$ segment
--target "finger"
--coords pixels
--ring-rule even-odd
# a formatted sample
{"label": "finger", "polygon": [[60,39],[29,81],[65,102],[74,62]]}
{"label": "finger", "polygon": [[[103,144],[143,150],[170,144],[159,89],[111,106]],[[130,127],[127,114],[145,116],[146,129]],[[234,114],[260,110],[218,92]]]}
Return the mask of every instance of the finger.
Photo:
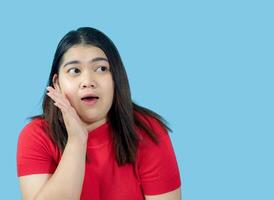
{"label": "finger", "polygon": [[[60,109],[62,113],[68,112],[69,108],[66,104],[61,101],[57,99],[54,103],[54,105]],[[53,94],[48,94],[49,96]]]}
{"label": "finger", "polygon": [[57,102],[56,102],[53,104],[61,110],[62,113],[64,109],[62,105],[61,105]]}
{"label": "finger", "polygon": [[62,93],[59,86],[57,86],[57,89],[55,91],[56,96],[59,97],[64,100],[64,104],[65,103],[69,106],[71,106],[70,102],[66,96],[66,95]]}
{"label": "finger", "polygon": [[50,98],[54,101],[54,105],[58,106],[61,110],[61,107],[63,109],[67,109],[68,107],[69,106],[65,103],[64,102],[61,98],[58,97],[54,94],[49,92],[49,93],[46,94],[50,97],[52,97]]}
{"label": "finger", "polygon": [[54,105],[61,109],[62,113],[74,113],[75,110],[74,109],[71,105],[69,100],[68,100],[66,96],[57,91],[59,89],[54,89],[54,88],[49,86],[48,88],[47,86],[47,88],[49,92],[47,93],[54,101],[55,102]]}
{"label": "finger", "polygon": [[61,88],[60,90],[59,84],[56,84],[56,88],[55,88],[57,92],[62,93]]}
{"label": "finger", "polygon": [[56,88],[54,88],[54,90],[56,93],[56,94],[61,96],[65,98],[63,99],[67,99],[64,101],[69,102],[65,95],[64,93],[63,95],[63,93],[59,85],[60,84],[56,84]]}
{"label": "finger", "polygon": [[73,107],[71,106],[69,102],[68,103],[64,102],[64,97],[56,96],[56,94],[54,94],[50,92],[49,91],[48,96],[50,96],[54,101],[54,105],[58,107],[60,110],[61,108],[61,111],[63,114],[67,113],[75,115],[75,111]]}
{"label": "finger", "polygon": [[48,86],[47,89],[48,91],[54,94],[58,94],[57,89],[54,88],[50,86]]}
{"label": "finger", "polygon": [[53,94],[50,96],[52,97],[54,101],[59,101],[61,104],[61,102],[65,104],[64,105],[70,106],[70,103],[68,99],[64,95],[57,91],[59,89],[55,89],[51,87],[47,87],[47,88],[49,92],[49,94]]}
{"label": "finger", "polygon": [[65,109],[68,107],[69,107],[64,101],[63,99],[57,96],[56,95],[54,92],[50,92],[50,91],[46,94],[54,101],[54,105],[59,107],[59,108],[64,110]]}

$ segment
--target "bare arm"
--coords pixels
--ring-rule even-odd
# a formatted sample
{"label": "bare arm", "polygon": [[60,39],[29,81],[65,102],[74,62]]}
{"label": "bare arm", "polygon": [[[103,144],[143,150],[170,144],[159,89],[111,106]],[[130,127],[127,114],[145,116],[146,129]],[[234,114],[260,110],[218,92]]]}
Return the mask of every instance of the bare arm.
{"label": "bare arm", "polygon": [[63,155],[59,164],[54,174],[51,175],[47,174],[42,174],[32,175],[20,177],[19,181],[22,193],[23,200],[48,200],[46,199],[55,200],[60,200],[64,199],[68,200],[71,199],[75,200],[80,198],[85,169],[85,156],[86,146],[77,141],[68,141],[64,151]]}
{"label": "bare arm", "polygon": [[76,200],[80,199],[85,171],[85,160],[86,152],[87,134],[87,130],[85,124],[81,120],[75,110],[70,104],[68,100],[59,90],[55,90],[52,88],[49,89],[50,93],[48,95],[55,101],[55,105],[61,110],[68,134],[68,140],[66,145],[61,159],[53,175],[47,174],[43,174],[24,176],[19,178],[23,199],[26,200]]}

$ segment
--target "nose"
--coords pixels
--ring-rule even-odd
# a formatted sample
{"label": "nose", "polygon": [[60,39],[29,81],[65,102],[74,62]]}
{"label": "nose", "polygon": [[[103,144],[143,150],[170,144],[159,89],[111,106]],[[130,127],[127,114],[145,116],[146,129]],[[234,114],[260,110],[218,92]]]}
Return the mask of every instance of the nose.
{"label": "nose", "polygon": [[84,88],[96,88],[97,85],[95,80],[93,76],[91,75],[93,74],[86,73],[85,75],[84,73],[81,81],[81,86],[79,87]]}

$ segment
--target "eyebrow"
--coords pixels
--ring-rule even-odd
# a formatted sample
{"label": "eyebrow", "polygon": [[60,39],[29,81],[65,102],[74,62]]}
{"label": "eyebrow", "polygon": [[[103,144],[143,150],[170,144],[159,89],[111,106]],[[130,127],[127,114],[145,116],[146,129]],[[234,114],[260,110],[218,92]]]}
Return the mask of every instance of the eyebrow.
{"label": "eyebrow", "polygon": [[[103,57],[97,57],[93,59],[88,62],[91,63],[99,61],[103,61],[101,60],[108,62],[108,59],[107,59]],[[63,65],[65,66],[62,67],[66,67],[67,65],[74,64],[78,64],[82,63],[78,60],[73,60],[71,61],[70,61]]]}

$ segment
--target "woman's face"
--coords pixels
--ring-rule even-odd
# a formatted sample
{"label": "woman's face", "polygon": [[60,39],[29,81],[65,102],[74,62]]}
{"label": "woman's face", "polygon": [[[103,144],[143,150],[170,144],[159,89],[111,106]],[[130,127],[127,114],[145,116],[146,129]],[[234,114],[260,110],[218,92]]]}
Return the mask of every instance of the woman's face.
{"label": "woman's face", "polygon": [[[68,50],[63,56],[61,60],[58,77],[56,74],[53,78],[54,87],[59,86],[62,92],[67,98],[78,114],[81,119],[88,125],[95,124],[99,125],[105,122],[113,101],[114,85],[111,72],[110,71],[110,66],[107,58],[104,52],[100,48],[89,45],[75,45]],[[88,98],[91,96],[98,97],[96,98]]]}

